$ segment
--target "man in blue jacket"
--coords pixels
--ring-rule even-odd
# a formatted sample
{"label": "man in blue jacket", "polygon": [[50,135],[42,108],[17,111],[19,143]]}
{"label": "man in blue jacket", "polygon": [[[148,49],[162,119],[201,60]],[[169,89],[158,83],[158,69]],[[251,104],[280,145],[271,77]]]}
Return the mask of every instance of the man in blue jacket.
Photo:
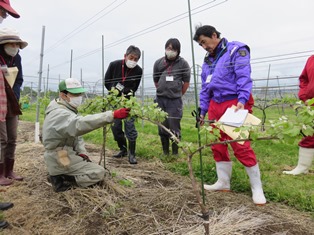
{"label": "man in blue jacket", "polygon": [[[202,82],[202,88],[200,94],[200,109],[201,107],[200,120],[201,124],[204,124],[204,118],[208,112],[208,119],[218,121],[224,113],[226,109],[234,105],[236,106],[236,111],[240,109],[248,109],[251,113],[254,101],[251,95],[252,85],[250,59],[250,50],[248,46],[240,42],[235,41],[231,42],[224,38],[220,38],[220,33],[213,26],[205,25],[197,28],[193,39],[207,51],[202,68],[202,72],[201,76]],[[266,200],[263,192],[259,168],[255,154],[250,145],[250,141],[245,141],[243,145],[236,142],[230,144],[237,159],[243,164],[250,179],[254,203],[260,205],[265,204]],[[214,185],[204,185],[205,189],[211,191],[229,191],[232,168],[232,163],[228,151],[228,145],[224,144],[219,144],[211,146],[216,163],[216,168],[218,180]],[[231,140],[229,136],[222,132],[220,141]]]}

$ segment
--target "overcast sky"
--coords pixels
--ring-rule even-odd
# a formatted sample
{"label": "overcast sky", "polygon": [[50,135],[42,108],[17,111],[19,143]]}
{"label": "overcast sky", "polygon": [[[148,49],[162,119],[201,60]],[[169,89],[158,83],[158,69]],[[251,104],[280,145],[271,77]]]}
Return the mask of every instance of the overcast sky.
{"label": "overcast sky", "polygon": [[[45,26],[45,32],[43,70],[43,77],[47,77],[47,69],[49,64],[50,88],[56,85],[59,78],[64,79],[70,76],[70,67],[71,49],[73,52],[72,77],[81,78],[81,70],[84,84],[90,87],[101,84],[102,70],[101,52],[102,40],[104,35],[105,53],[105,72],[110,61],[123,58],[126,48],[131,44],[139,47],[144,53],[144,79],[147,90],[153,89],[152,76],[152,68],[155,61],[164,55],[164,45],[168,39],[174,37],[179,39],[181,43],[181,56],[187,60],[193,66],[188,11],[188,0],[92,0],[88,1],[78,0],[11,0],[11,4],[21,16],[20,20],[9,17],[2,23],[1,27],[13,28],[19,31],[21,38],[28,42],[29,46],[20,52],[23,64],[25,86],[38,83],[39,61],[43,26]],[[308,57],[314,53],[314,21],[313,17],[314,1],[310,0],[291,1],[287,0],[219,0],[215,1],[197,0],[190,0],[192,17],[192,29],[198,24],[208,24],[214,26],[222,35],[230,41],[240,41],[249,45],[251,49],[252,67],[252,79],[268,78],[268,72],[270,67],[270,77],[277,77],[296,76],[300,74]],[[206,52],[193,41],[195,60],[196,65],[201,65]],[[289,80],[281,80],[282,85],[289,84]]]}

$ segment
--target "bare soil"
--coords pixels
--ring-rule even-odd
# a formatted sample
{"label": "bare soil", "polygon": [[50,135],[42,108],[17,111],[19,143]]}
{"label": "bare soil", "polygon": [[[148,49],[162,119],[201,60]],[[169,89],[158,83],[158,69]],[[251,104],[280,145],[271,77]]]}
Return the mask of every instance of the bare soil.
{"label": "bare soil", "polygon": [[[102,234],[114,235],[147,234],[204,234],[204,222],[209,223],[210,234],[288,234],[295,235],[314,234],[314,220],[308,214],[297,211],[284,205],[270,202],[261,207],[255,206],[249,196],[232,192],[228,193],[218,192],[212,193],[206,192],[206,205],[210,212],[209,220],[205,221],[199,217],[200,209],[192,190],[190,178],[180,176],[166,170],[158,158],[149,161],[138,157],[138,165],[130,165],[126,158],[119,160],[113,159],[111,150],[106,151],[106,177],[103,185],[85,189],[76,188],[62,193],[55,193],[47,180],[47,172],[43,157],[44,149],[42,145],[34,143],[34,123],[19,121],[18,144],[16,152],[16,172],[25,177],[21,182],[15,181],[13,185],[5,187],[1,186],[1,197],[3,201],[10,201],[15,204],[14,208],[4,212],[6,220],[10,223],[10,227],[2,231],[3,234],[17,235],[52,234],[64,234],[68,235],[81,234],[87,235]],[[93,161],[98,162],[100,158],[101,146],[88,144],[87,148]]]}

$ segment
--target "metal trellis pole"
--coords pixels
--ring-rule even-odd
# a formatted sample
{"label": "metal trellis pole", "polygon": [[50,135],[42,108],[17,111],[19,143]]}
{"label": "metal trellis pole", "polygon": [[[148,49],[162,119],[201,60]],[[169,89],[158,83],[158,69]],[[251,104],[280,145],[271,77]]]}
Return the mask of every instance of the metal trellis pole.
{"label": "metal trellis pole", "polygon": [[[193,67],[194,85],[195,103],[196,110],[198,110],[198,100],[197,87],[197,83],[195,67],[195,63],[194,50],[193,43],[192,26],[191,11],[190,4],[190,0],[188,0],[189,21],[190,25],[190,33],[191,45],[192,55]],[[203,204],[205,205],[204,183],[203,174],[202,154],[202,153],[201,149],[199,152],[200,160],[201,179]],[[201,146],[201,140],[200,131],[200,127],[201,126],[197,125],[198,131],[198,142],[200,148]]]}
{"label": "metal trellis pole", "polygon": [[35,132],[35,143],[39,143],[40,139],[39,138],[39,133],[40,133],[39,129],[40,129],[39,125],[39,121],[40,103],[40,94],[41,90],[42,72],[43,61],[44,51],[44,46],[45,30],[45,26],[43,26],[42,31],[42,37],[41,48],[40,59],[39,74],[38,89],[37,94],[37,98],[36,115]]}

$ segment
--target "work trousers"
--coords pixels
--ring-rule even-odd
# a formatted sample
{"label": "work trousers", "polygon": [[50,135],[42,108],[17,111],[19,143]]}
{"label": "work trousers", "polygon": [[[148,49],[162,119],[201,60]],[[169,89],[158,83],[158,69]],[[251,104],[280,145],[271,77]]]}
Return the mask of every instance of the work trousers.
{"label": "work trousers", "polygon": [[85,161],[82,157],[78,156],[74,150],[73,151],[73,146],[63,147],[67,152],[70,164],[66,166],[64,166],[59,162],[57,152],[56,150],[46,150],[44,154],[44,158],[47,168],[49,175],[53,176],[60,175],[65,175],[74,176],[76,181],[77,185],[84,188],[92,185],[104,179],[105,169],[101,166],[93,162],[89,162]]}
{"label": "work trousers", "polygon": [[[249,167],[255,166],[257,163],[256,156],[253,150],[250,145],[250,141],[245,141],[244,144],[240,144],[237,142],[230,143],[231,146],[234,152],[235,157],[241,162],[244,166]],[[234,99],[232,100],[226,101],[222,103],[217,103],[212,99],[209,106],[208,115],[208,120],[214,120],[218,121],[225,112],[227,108],[229,108],[233,105],[237,105],[238,100]],[[228,150],[228,144],[218,144],[211,147],[213,152],[214,158],[216,162],[225,161],[230,161],[230,158]],[[220,141],[231,140],[231,139],[228,135],[221,131]],[[245,109],[251,110],[251,107],[248,107],[248,104],[245,104]]]}
{"label": "work trousers", "polygon": [[[130,141],[136,141],[138,134],[134,124],[135,120],[134,118],[129,118],[131,119],[123,119],[125,120],[118,119],[114,119],[113,125],[111,127],[112,131],[115,141],[118,141],[125,138],[125,136]],[[123,123],[124,125],[124,132],[123,129]]]}
{"label": "work trousers", "polygon": [[[181,127],[180,123],[182,118],[183,112],[183,105],[182,98],[169,98],[165,97],[157,96],[156,101],[159,107],[164,111],[168,113],[168,117],[163,123],[164,126],[170,130],[180,139],[181,139]],[[160,136],[165,136],[169,137],[170,136],[166,131],[159,127],[158,128],[158,132]]]}
{"label": "work trousers", "polygon": [[314,148],[314,136],[307,136],[303,138],[302,139],[299,143],[298,145],[301,147],[306,148]]}
{"label": "work trousers", "polygon": [[6,158],[10,159],[14,159],[15,153],[17,136],[18,116],[15,116],[11,117],[6,117],[6,119],[4,122],[0,122],[0,139],[1,147],[0,151],[1,151],[0,163],[3,163],[5,159]]}

